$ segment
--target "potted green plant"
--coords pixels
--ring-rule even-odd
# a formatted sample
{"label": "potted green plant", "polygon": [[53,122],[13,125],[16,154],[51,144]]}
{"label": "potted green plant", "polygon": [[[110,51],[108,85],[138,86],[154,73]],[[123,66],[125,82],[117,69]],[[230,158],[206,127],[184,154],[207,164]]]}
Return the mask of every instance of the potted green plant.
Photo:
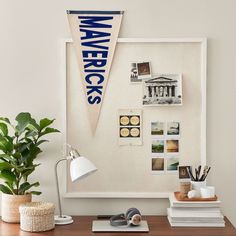
{"label": "potted green plant", "polygon": [[12,124],[8,118],[0,117],[0,179],[4,180],[0,185],[0,190],[2,193],[2,220],[8,222],[15,223],[19,222],[19,204],[30,201],[32,194],[38,195],[42,193],[31,189],[33,187],[39,187],[39,182],[30,183],[28,178],[40,164],[34,162],[36,158],[42,151],[39,146],[48,141],[43,136],[60,131],[49,126],[55,121],[47,118],[42,119],[38,122],[32,117],[30,113],[20,113],[15,117],[16,125]]}

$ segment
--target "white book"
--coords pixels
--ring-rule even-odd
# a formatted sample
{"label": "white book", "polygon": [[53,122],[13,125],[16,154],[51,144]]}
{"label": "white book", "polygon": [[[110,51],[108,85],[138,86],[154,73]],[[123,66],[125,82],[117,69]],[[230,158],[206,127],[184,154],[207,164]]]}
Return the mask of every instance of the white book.
{"label": "white book", "polygon": [[172,210],[177,213],[178,212],[189,214],[191,213],[195,214],[200,213],[216,213],[220,214],[221,212],[220,207],[171,207]]}
{"label": "white book", "polygon": [[225,222],[219,223],[209,223],[199,222],[201,223],[197,222],[172,222],[172,220],[168,217],[169,222],[172,227],[225,227]]}
{"label": "white book", "polygon": [[222,214],[221,217],[184,217],[186,216],[178,217],[173,217],[171,214],[171,209],[169,208],[167,209],[168,215],[168,216],[171,220],[173,222],[197,222],[201,223],[199,222],[210,223],[220,223],[224,222],[224,218]]}
{"label": "white book", "polygon": [[171,207],[210,207],[208,208],[213,207],[219,207],[221,202],[219,200],[215,201],[179,201],[175,198],[174,193],[171,193],[169,196],[170,203]]}
{"label": "white book", "polygon": [[[198,208],[194,208],[197,210],[190,210],[192,211],[185,210],[181,210],[177,208],[169,208],[168,210],[169,214],[171,217],[175,217],[179,218],[180,217],[187,218],[191,217],[192,218],[223,218],[223,214],[219,211],[221,210],[215,211],[199,210]],[[205,208],[208,209],[210,208]]]}

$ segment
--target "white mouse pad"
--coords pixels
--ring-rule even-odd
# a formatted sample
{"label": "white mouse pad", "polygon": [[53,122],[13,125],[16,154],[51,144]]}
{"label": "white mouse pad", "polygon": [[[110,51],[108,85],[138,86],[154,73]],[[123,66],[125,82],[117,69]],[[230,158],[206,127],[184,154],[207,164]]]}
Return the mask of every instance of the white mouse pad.
{"label": "white mouse pad", "polygon": [[94,220],[92,226],[92,231],[95,232],[149,232],[149,228],[147,222],[148,221],[141,221],[141,224],[138,226],[112,226],[110,225],[110,221],[100,220]]}

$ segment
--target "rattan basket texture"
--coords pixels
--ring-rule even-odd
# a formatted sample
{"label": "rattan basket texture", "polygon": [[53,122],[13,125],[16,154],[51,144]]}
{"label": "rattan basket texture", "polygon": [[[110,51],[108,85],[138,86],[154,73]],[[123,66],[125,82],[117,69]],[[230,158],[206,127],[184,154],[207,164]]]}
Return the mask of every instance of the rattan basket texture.
{"label": "rattan basket texture", "polygon": [[13,195],[2,193],[2,203],[1,210],[2,220],[9,223],[20,223],[20,219],[19,206],[27,202],[31,202],[31,198],[32,198],[31,194],[21,195]]}
{"label": "rattan basket texture", "polygon": [[20,225],[21,229],[25,231],[36,232],[47,231],[52,229],[55,227],[54,218],[55,205],[51,203],[43,202],[30,202],[32,203],[27,203],[20,205],[19,209],[20,213]]}

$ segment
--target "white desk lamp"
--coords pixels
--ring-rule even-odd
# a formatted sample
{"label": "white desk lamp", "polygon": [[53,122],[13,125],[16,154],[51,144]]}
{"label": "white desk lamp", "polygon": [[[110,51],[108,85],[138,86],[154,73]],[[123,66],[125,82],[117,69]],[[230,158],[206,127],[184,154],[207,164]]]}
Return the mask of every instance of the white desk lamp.
{"label": "white desk lamp", "polygon": [[56,162],[55,167],[55,171],[56,183],[58,199],[59,211],[59,215],[55,215],[55,224],[60,225],[69,224],[73,223],[73,220],[71,216],[65,215],[62,214],[61,201],[60,196],[59,185],[57,169],[58,164],[62,161],[64,161],[71,160],[70,165],[70,173],[72,182],[73,182],[87,176],[92,173],[96,171],[97,169],[93,163],[86,158],[81,156],[77,150],[72,148],[70,145],[68,145],[70,149],[69,154],[70,155],[65,158],[60,159]]}

